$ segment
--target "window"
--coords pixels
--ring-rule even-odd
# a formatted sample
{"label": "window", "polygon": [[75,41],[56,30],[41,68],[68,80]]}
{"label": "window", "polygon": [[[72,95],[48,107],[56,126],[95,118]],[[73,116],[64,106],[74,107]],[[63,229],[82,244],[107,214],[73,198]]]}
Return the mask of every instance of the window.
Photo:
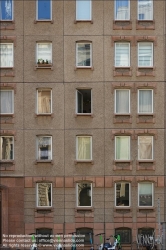
{"label": "window", "polygon": [[80,114],[85,113],[91,113],[91,89],[77,89],[76,92],[76,113]]}
{"label": "window", "polygon": [[37,43],[37,59],[36,59],[38,64],[41,64],[42,67],[42,64],[51,64],[52,62],[52,43],[48,42],[49,43]]}
{"label": "window", "polygon": [[138,186],[138,205],[141,206],[145,207],[146,206],[153,206],[153,183],[148,183],[149,182],[145,183],[139,183]]}
{"label": "window", "polygon": [[138,231],[139,236],[140,235],[145,235],[143,236],[149,235],[153,235],[154,233],[154,229],[152,228],[139,228]]}
{"label": "window", "polygon": [[44,20],[51,20],[52,18],[51,7],[52,9],[52,1],[50,0],[37,0],[37,20],[41,21]]}
{"label": "window", "polygon": [[115,6],[115,20],[129,20],[130,18],[130,1],[128,0],[115,0],[115,1],[114,4],[115,2],[114,8]]}
{"label": "window", "polygon": [[153,43],[151,42],[139,42],[138,45],[138,67],[153,67]]}
{"label": "window", "polygon": [[116,136],[115,139],[115,159],[118,160],[130,160],[130,136]]}
{"label": "window", "polygon": [[50,183],[37,183],[37,207],[51,207],[52,205],[52,184]]}
{"label": "window", "polygon": [[76,43],[76,51],[77,49],[76,58],[76,66],[79,67],[91,67],[92,65],[92,44],[90,43]]}
{"label": "window", "polygon": [[91,207],[92,205],[92,184],[90,183],[78,183],[77,186],[77,206],[80,207]]}
{"label": "window", "polygon": [[130,43],[120,43],[116,42],[115,45],[115,67],[130,67]]}
{"label": "window", "polygon": [[120,235],[121,243],[124,244],[131,244],[131,239],[132,241],[131,234],[131,229],[129,228],[119,228],[115,229],[115,235],[118,235],[116,234]]}
{"label": "window", "polygon": [[76,159],[79,160],[85,161],[92,160],[92,137],[90,136],[77,136],[76,145]]}
{"label": "window", "polygon": [[5,21],[12,21],[13,19],[13,0],[1,0],[0,3],[0,20]]}
{"label": "window", "polygon": [[0,93],[0,114],[13,114],[14,112],[14,95],[13,90],[1,90]]}
{"label": "window", "polygon": [[12,136],[0,136],[0,160],[13,160],[14,158],[14,140]]}
{"label": "window", "polygon": [[52,91],[48,89],[39,89],[41,90],[37,90],[37,114],[48,114],[52,113],[52,100],[51,102],[52,96]]}
{"label": "window", "polygon": [[153,20],[153,0],[138,0],[138,20]]}
{"label": "window", "polygon": [[81,237],[77,237],[79,244],[90,245],[88,244],[93,244],[93,229],[89,228],[77,228],[76,230],[76,234],[77,236],[81,235]]}
{"label": "window", "polygon": [[139,136],[138,139],[138,159],[141,160],[153,160],[153,136]]}
{"label": "window", "polygon": [[130,112],[130,90],[122,89],[124,90],[120,89],[119,90],[115,90],[115,113],[118,114],[129,114]]}
{"label": "window", "polygon": [[153,112],[153,90],[148,90],[142,89],[144,90],[138,90],[138,113],[143,114],[152,114]]}
{"label": "window", "polygon": [[76,20],[84,21],[89,20],[91,20],[91,0],[76,0]]}
{"label": "window", "polygon": [[1,57],[0,63],[0,67],[5,67],[3,68],[7,67],[5,68],[9,67],[13,67],[14,66],[13,59],[13,43],[0,43],[0,59]]}
{"label": "window", "polygon": [[124,206],[122,207],[130,206],[130,183],[120,182],[119,182],[115,184],[115,195],[116,199],[115,202],[115,206],[121,206],[119,207]]}
{"label": "window", "polygon": [[52,160],[52,137],[50,136],[38,136],[37,139],[37,159],[40,160]]}

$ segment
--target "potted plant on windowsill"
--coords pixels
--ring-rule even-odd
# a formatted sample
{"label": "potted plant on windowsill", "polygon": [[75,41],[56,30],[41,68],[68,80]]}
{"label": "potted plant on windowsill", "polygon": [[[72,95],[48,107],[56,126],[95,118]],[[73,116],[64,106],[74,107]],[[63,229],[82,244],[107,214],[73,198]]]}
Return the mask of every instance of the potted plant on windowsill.
{"label": "potted plant on windowsill", "polygon": [[37,63],[37,67],[42,67],[40,68],[45,67],[51,67],[52,65],[53,64],[48,62],[50,61],[46,60],[48,59],[44,60],[41,58],[39,59],[38,59]]}

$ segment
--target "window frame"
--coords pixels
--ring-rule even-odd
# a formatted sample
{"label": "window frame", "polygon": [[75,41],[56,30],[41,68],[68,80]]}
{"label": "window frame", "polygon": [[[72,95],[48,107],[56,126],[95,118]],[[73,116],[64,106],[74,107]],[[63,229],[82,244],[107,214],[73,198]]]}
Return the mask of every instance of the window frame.
{"label": "window frame", "polygon": [[52,0],[48,0],[50,1],[50,18],[48,19],[39,19],[38,16],[39,12],[38,14],[38,4],[40,0],[37,0],[36,3],[36,20],[40,22],[41,21],[51,21],[52,19]]}
{"label": "window frame", "polygon": [[[38,48],[39,44],[43,45],[50,44],[51,46],[50,45],[51,49],[50,51],[51,57],[51,62],[48,62],[48,66],[49,65],[51,64],[52,66],[52,59],[53,61],[52,56],[52,42],[48,41],[47,43],[47,41],[43,42],[42,41],[40,42],[36,42],[36,64],[40,58],[39,59],[38,52]],[[42,66],[42,62],[41,64],[38,66]]]}
{"label": "window frame", "polygon": [[[12,17],[11,19],[2,19],[2,15],[0,15],[0,21],[3,22],[12,22],[14,19],[14,2],[15,1],[11,0],[12,4],[12,15],[11,13]],[[1,13],[1,9],[2,7],[1,8],[2,1],[0,4],[0,11]]]}
{"label": "window frame", "polygon": [[[86,41],[85,42],[81,41],[82,42],[76,42],[76,68],[92,68],[93,63],[92,62],[92,42]],[[83,45],[88,44],[90,45],[90,66],[79,66],[78,63],[78,45],[80,44],[85,44]]]}
{"label": "window frame", "polygon": [[127,19],[117,19],[116,16],[116,9],[117,11],[116,4],[117,0],[114,0],[114,20],[117,21],[130,21],[130,0],[128,0],[128,5],[129,3],[128,10],[128,14],[129,18]]}
{"label": "window frame", "polygon": [[[50,182],[39,182],[37,183],[36,184],[36,207],[39,208],[51,208],[53,205],[53,199],[52,201],[53,197],[52,190],[53,192],[52,183]],[[38,202],[39,204],[38,199],[38,184],[51,184],[51,205],[49,206],[39,206]]]}
{"label": "window frame", "polygon": [[82,19],[78,18],[77,9],[78,8],[77,5],[79,0],[76,0],[76,21],[91,21],[92,19],[92,0],[88,0],[90,5],[90,12],[89,15],[90,13],[90,18],[88,19]]}
{"label": "window frame", "polygon": [[[153,42],[149,41],[148,42],[144,41],[146,42],[137,42],[137,46],[138,44],[137,49],[137,56],[138,54],[137,58],[138,68],[153,68],[154,66],[154,46]],[[143,44],[144,43],[153,45],[151,47],[152,50],[151,59],[152,57],[151,64],[150,66],[144,65],[143,66],[141,65],[140,67],[139,62],[139,50],[140,44]]]}
{"label": "window frame", "polygon": [[[141,182],[139,183],[138,184],[138,207],[143,208],[149,207],[153,207],[154,205],[154,183],[150,182]],[[139,192],[139,188],[141,184],[151,184],[152,186],[152,204],[151,206],[147,205],[149,206],[142,206],[140,205]]]}
{"label": "window frame", "polygon": [[[49,89],[42,88],[44,89],[41,88],[39,89],[37,89],[36,92],[36,114],[39,115],[51,115],[52,113],[52,89],[47,88]],[[50,91],[50,96],[51,100],[50,105],[50,113],[39,113],[38,108],[38,97],[39,91]]]}
{"label": "window frame", "polygon": [[0,93],[3,92],[11,91],[12,93],[12,101],[11,99],[12,103],[12,112],[10,113],[1,113],[0,111],[0,115],[13,115],[14,113],[14,90],[10,89],[2,89],[1,88]]}
{"label": "window frame", "polygon": [[[92,136],[87,135],[83,136],[84,135],[77,135],[76,138],[76,161],[80,161],[87,162],[92,161],[93,157],[92,156]],[[90,138],[90,157],[91,155],[90,159],[79,159],[78,156],[78,147],[79,143],[78,145],[78,139],[79,137],[86,138],[84,137],[88,138],[86,137]]]}
{"label": "window frame", "polygon": [[[48,161],[52,161],[52,137],[51,135],[39,135],[37,136],[36,137],[36,160],[39,161],[47,162]],[[39,154],[38,150],[39,144],[39,137],[48,137],[51,139],[50,143],[51,142],[50,146],[51,145],[50,155],[50,159],[39,159]]]}
{"label": "window frame", "polygon": [[[2,135],[1,134],[0,139],[3,137],[8,138],[12,138],[13,151],[12,156],[13,156],[12,159],[1,159],[1,161],[4,161],[2,162],[7,161],[14,161],[15,157],[14,156],[14,136],[6,135]],[[2,153],[3,146],[2,148],[1,146],[3,145],[0,145],[1,148],[1,153]],[[1,155],[1,156],[2,156],[3,155]]]}
{"label": "window frame", "polygon": [[[92,183],[86,182],[87,181],[83,182],[76,183],[76,207],[81,208],[92,208],[93,201],[92,197],[93,198],[92,196],[93,194],[92,187],[93,189]],[[78,200],[79,196],[78,195],[78,185],[81,184],[90,184],[91,188],[91,206],[80,206]]]}
{"label": "window frame", "polygon": [[[79,115],[91,115],[93,113],[92,108],[92,89],[88,88],[84,89],[78,88],[76,90],[76,114]],[[86,112],[88,113],[80,112],[82,113],[78,112],[78,92],[79,94],[81,90],[85,90],[86,91],[87,90],[91,92],[91,105],[90,103],[91,107],[91,112]],[[84,107],[83,103],[82,106],[83,107]]]}
{"label": "window frame", "polygon": [[[114,49],[115,47],[114,60],[114,64],[115,68],[130,68],[131,62],[130,63],[131,59],[130,56],[131,58],[130,51],[130,42],[115,42],[115,44],[114,42],[115,46]],[[129,57],[128,66],[121,65],[119,66],[118,67],[116,58],[117,50],[117,44],[128,44],[129,46],[128,45],[129,50],[128,59]]]}
{"label": "window frame", "polygon": [[[131,153],[130,155],[131,147],[131,136],[125,135],[116,135],[115,138],[115,161],[125,161],[123,162],[128,161],[132,160],[131,159]],[[129,153],[128,151],[129,159],[117,159],[116,154],[117,156],[116,148],[117,140],[116,142],[117,137],[127,137],[130,139],[128,141],[129,145],[128,143],[129,149]]]}
{"label": "window frame", "polygon": [[[150,161],[154,160],[154,137],[150,135],[142,135],[138,136],[138,160],[141,161]],[[140,159],[140,151],[139,147],[140,143],[139,144],[140,138],[141,137],[151,137],[152,138],[151,143],[152,141],[152,159]]]}
{"label": "window frame", "polygon": [[[153,0],[151,0],[152,4],[152,19],[139,19],[139,0],[137,0],[137,20],[140,21],[153,21],[154,19],[154,9]],[[143,0],[145,1],[147,0]]]}
{"label": "window frame", "polygon": [[[130,107],[130,101],[131,95],[130,94],[130,89],[115,89],[115,93],[114,91],[115,95],[114,102],[114,113],[117,115],[130,115],[131,112]],[[117,107],[116,102],[117,96],[116,95],[117,91],[122,91],[120,90],[127,91],[129,92],[129,108],[128,106],[129,112],[127,113],[119,113],[116,111]]]}
{"label": "window frame", "polygon": [[[138,93],[137,97],[138,95],[137,107],[137,111],[139,115],[145,115],[148,114],[146,115],[151,114],[151,116],[154,112],[154,96],[153,89],[138,89]],[[152,112],[146,112],[148,113],[144,112],[140,112],[139,108],[140,110],[139,106],[140,107],[139,99],[140,91],[151,91],[152,95],[152,101],[151,105],[152,109]]]}
{"label": "window frame", "polygon": [[[130,208],[131,206],[131,184],[132,183],[123,181],[119,181],[115,183],[115,206],[117,208]],[[121,183],[125,184],[129,184],[129,205],[128,206],[126,205],[122,205],[120,206],[119,204],[119,207],[116,203],[117,203],[116,199],[117,201],[117,193],[116,195],[117,189],[117,184],[123,184]]]}
{"label": "window frame", "polygon": [[5,42],[1,42],[0,45],[4,45],[2,44],[8,45],[12,45],[12,59],[13,65],[11,66],[4,66],[0,65],[0,68],[13,68],[14,66],[14,44],[10,42],[11,43],[6,42],[5,44]]}

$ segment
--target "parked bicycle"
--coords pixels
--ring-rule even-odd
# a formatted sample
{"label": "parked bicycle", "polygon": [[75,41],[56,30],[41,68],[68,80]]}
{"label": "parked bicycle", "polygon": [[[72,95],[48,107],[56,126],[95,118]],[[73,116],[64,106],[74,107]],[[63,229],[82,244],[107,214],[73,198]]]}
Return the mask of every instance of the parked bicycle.
{"label": "parked bicycle", "polygon": [[122,250],[121,241],[120,235],[119,234],[117,235],[112,235],[108,237],[110,238],[106,239],[109,242],[103,242],[102,234],[103,235],[105,234],[103,233],[100,234],[95,235],[97,236],[100,236],[100,244],[98,248],[98,250]]}

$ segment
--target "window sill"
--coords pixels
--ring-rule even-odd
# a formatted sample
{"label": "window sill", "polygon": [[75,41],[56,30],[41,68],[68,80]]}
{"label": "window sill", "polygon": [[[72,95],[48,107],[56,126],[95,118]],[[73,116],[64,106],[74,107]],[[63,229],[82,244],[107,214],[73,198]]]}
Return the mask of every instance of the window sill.
{"label": "window sill", "polygon": [[114,208],[114,210],[115,212],[121,210],[125,210],[129,212],[132,210],[131,207],[127,206],[129,207],[125,206],[118,206]]}
{"label": "window sill", "polygon": [[145,170],[146,171],[155,171],[155,161],[153,160],[137,160],[136,163],[136,167],[137,171],[141,171]]}
{"label": "window sill", "polygon": [[46,114],[48,113],[40,114],[35,113],[35,117],[37,118],[38,117],[44,117],[45,116],[53,118],[55,116],[53,115],[55,114],[51,113]]}
{"label": "window sill", "polygon": [[113,123],[127,123],[131,124],[132,122],[132,115],[128,113],[129,114],[120,114],[114,113],[114,114],[113,118],[114,116]]}
{"label": "window sill", "polygon": [[154,30],[155,28],[155,21],[153,20],[136,20],[136,30]]}
{"label": "window sill", "polygon": [[13,160],[1,160],[0,163],[0,171],[14,171],[15,169],[15,161]]}
{"label": "window sill", "polygon": [[94,210],[94,208],[92,207],[76,207],[75,210],[75,212],[86,211],[88,211],[93,212]]}
{"label": "window sill", "polygon": [[142,211],[145,210],[148,212],[152,212],[156,210],[155,209],[153,206],[143,206],[145,207],[141,206],[143,207],[138,207],[137,209],[138,213],[140,211],[144,212]]}
{"label": "window sill", "polygon": [[76,112],[75,117],[84,116],[94,117],[93,113],[77,113]]}
{"label": "window sill", "polygon": [[46,214],[48,212],[53,212],[54,211],[53,207],[36,207],[35,210],[35,212],[39,213],[37,212],[41,213],[39,212],[45,212],[46,210]]}
{"label": "window sill", "polygon": [[128,171],[132,171],[132,165],[133,161],[129,160],[114,160],[113,163],[113,170],[116,171],[122,171],[120,170]]}
{"label": "window sill", "polygon": [[93,24],[93,20],[74,20],[74,24],[79,23],[89,23]]}
{"label": "window sill", "polygon": [[123,76],[130,76],[131,78],[132,74],[132,67],[115,67],[117,66],[113,67],[113,75],[114,77]]}
{"label": "window sill", "polygon": [[93,166],[94,162],[93,160],[76,160],[74,161],[75,165],[76,165],[80,163],[91,163]]}
{"label": "window sill", "polygon": [[88,69],[93,71],[94,69],[94,67],[92,66],[79,66],[81,67],[77,66],[73,69],[76,71],[80,69],[86,69],[87,70]]}
{"label": "window sill", "polygon": [[15,28],[15,22],[12,20],[0,20],[0,30],[14,30]]}
{"label": "window sill", "polygon": [[34,70],[41,69],[49,69],[53,70],[53,64],[37,64],[36,63],[35,68]]}
{"label": "window sill", "polygon": [[53,165],[53,163],[54,165],[53,160],[36,160],[35,163],[35,165],[42,163],[46,164],[44,163],[49,164]]}
{"label": "window sill", "polygon": [[153,76],[154,78],[155,74],[155,69],[157,68],[153,67],[137,67],[136,76]]}
{"label": "window sill", "polygon": [[34,20],[34,24],[40,23],[44,22],[53,24],[54,22],[54,20]]}
{"label": "window sill", "polygon": [[145,114],[147,113],[138,113],[136,117],[137,117],[137,123],[153,123],[154,125],[155,121],[155,114],[153,113]]}
{"label": "window sill", "polygon": [[131,20],[114,20],[113,23],[113,30],[132,30],[132,24]]}

